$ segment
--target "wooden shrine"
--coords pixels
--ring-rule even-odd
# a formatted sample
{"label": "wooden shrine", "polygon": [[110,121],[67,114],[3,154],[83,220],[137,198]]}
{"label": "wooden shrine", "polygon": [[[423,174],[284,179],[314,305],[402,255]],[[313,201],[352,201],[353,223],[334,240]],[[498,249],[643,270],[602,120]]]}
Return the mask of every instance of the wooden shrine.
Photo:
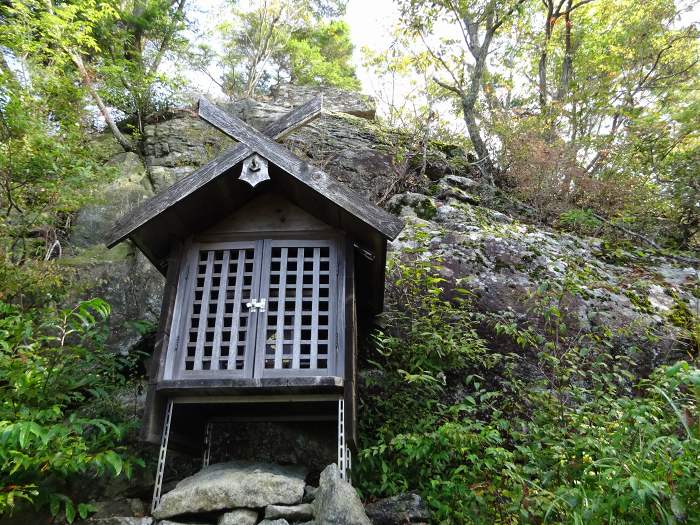
{"label": "wooden shrine", "polygon": [[343,474],[349,466],[351,449],[355,446],[355,367],[358,321],[382,311],[386,246],[403,229],[401,221],[353,192],[319,169],[306,162],[275,142],[321,114],[321,98],[300,106],[260,132],[201,98],[199,116],[237,141],[229,150],[122,217],[110,233],[109,248],[129,238],[167,278],[156,344],[149,371],[149,386],[142,430],[144,440],[161,445],[153,505],[158,504],[168,444],[192,451],[204,450],[204,465],[208,464],[212,424],[222,420],[338,420],[338,461]]}

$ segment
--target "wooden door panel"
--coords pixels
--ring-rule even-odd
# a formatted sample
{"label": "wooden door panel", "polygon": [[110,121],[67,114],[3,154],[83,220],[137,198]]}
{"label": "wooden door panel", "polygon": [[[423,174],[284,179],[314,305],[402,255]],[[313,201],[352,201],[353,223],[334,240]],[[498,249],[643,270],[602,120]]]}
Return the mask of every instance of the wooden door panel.
{"label": "wooden door panel", "polygon": [[266,299],[266,312],[257,314],[259,324],[257,337],[255,377],[271,377],[321,375],[335,375],[337,339],[337,248],[335,240],[315,240],[300,241],[280,240],[270,240],[265,242],[262,264],[260,296]]}
{"label": "wooden door panel", "polygon": [[191,263],[184,332],[180,338],[180,351],[178,372],[179,378],[218,377],[251,377],[255,342],[255,315],[248,311],[247,303],[255,296],[259,285],[259,273],[262,242],[239,242],[231,243],[193,245],[194,259]]}
{"label": "wooden door panel", "polygon": [[[238,377],[250,378],[308,376],[332,376],[342,372],[342,350],[345,342],[339,335],[343,305],[339,298],[345,282],[338,276],[345,268],[338,265],[339,249],[337,240],[277,240],[266,240],[218,243],[200,243],[191,245],[181,278],[184,283],[174,322],[180,323],[171,376],[176,379],[196,379]],[[263,298],[265,306],[260,308]]]}

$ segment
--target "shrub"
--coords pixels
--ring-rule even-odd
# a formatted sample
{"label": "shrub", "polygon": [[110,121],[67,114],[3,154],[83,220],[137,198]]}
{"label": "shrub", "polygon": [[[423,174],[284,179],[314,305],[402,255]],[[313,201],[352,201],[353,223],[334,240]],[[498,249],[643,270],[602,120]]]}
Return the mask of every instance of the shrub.
{"label": "shrub", "polygon": [[84,503],[76,504],[73,498],[63,493],[69,481],[77,476],[131,475],[133,466],[141,461],[130,456],[121,443],[128,425],[118,421],[115,409],[115,392],[126,382],[121,372],[125,359],[105,350],[103,346],[104,335],[101,322],[109,315],[109,305],[102,300],[94,299],[79,303],[75,308],[57,311],[48,309],[23,311],[14,306],[0,302],[0,514],[10,513],[22,502],[40,507],[47,506],[54,515],[64,510],[67,521],[72,522],[78,514],[84,518],[91,509]]}
{"label": "shrub", "polygon": [[586,274],[573,268],[562,282],[545,284],[533,294],[529,318],[481,315],[481,329],[495,341],[512,340],[518,352],[491,352],[475,331],[475,316],[466,301],[447,301],[441,289],[440,269],[418,249],[415,262],[391,262],[390,311],[384,328],[376,334],[377,347],[369,362],[376,369],[364,376],[380,380],[366,381],[362,391],[361,446],[356,478],[364,497],[392,495],[406,490],[418,490],[432,507],[437,523],[699,523],[700,515],[700,369],[685,362],[657,369],[647,378],[635,378],[637,348],[624,343],[624,336],[606,327],[583,331],[565,312],[585,290]]}

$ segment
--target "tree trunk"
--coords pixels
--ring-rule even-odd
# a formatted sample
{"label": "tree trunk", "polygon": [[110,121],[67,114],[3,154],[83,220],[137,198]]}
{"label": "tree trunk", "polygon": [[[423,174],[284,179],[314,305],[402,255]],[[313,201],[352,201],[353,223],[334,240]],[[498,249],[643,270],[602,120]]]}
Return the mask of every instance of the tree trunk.
{"label": "tree trunk", "polygon": [[491,187],[495,186],[496,169],[490,157],[490,153],[482,136],[476,120],[476,113],[475,109],[479,94],[486,65],[486,60],[493,34],[490,30],[485,36],[483,42],[480,46],[474,46],[471,50],[476,62],[472,71],[468,91],[462,94],[461,99],[464,120],[473,146],[478,157],[477,164],[485,180]]}
{"label": "tree trunk", "polygon": [[76,67],[85,85],[103,117],[107,125],[115,138],[125,151],[130,152],[135,152],[134,146],[119,130],[108,109],[95,89],[89,74],[80,55],[70,50],[65,50]]}
{"label": "tree trunk", "polygon": [[491,186],[495,186],[495,176],[496,168],[491,160],[489,151],[481,135],[479,127],[477,122],[473,104],[469,106],[463,98],[463,116],[471,142],[478,157],[476,164],[485,180]]}
{"label": "tree trunk", "polygon": [[545,36],[538,65],[538,75],[539,101],[541,112],[544,113],[547,102],[547,74],[548,48],[552,33],[552,28],[555,20],[554,17],[554,6],[552,0],[548,0],[546,3],[547,11],[545,23]]}
{"label": "tree trunk", "polygon": [[179,20],[182,16],[185,8],[186,0],[179,0],[175,13],[173,16],[172,21],[161,43],[154,59],[149,69],[149,75],[152,75],[156,73],[165,54],[169,48],[173,37],[176,31]]}
{"label": "tree trunk", "polygon": [[565,52],[563,61],[559,86],[557,93],[557,100],[563,100],[568,93],[573,63],[573,56],[571,32],[572,26],[571,18],[572,4],[572,0],[568,0],[565,13]]}

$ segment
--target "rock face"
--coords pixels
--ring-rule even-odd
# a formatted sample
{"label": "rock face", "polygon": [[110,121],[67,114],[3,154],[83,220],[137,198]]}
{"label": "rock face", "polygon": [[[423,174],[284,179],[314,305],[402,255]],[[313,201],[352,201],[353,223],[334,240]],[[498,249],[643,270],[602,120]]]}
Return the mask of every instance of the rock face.
{"label": "rock face", "polygon": [[295,422],[237,422],[231,425],[223,424],[218,425],[212,441],[212,462],[224,462],[242,459],[264,462],[290,464],[303,464],[312,470],[320,472],[328,464],[334,461],[337,456],[337,427],[335,422],[316,422],[312,424]]}
{"label": "rock face", "polygon": [[[119,217],[145,199],[161,191],[192,172],[232,144],[232,140],[196,116],[193,110],[178,110],[170,113],[165,120],[156,121],[145,126],[143,141],[144,161],[132,153],[115,153],[109,163],[116,171],[114,180],[99,191],[92,203],[81,210],[75,217],[66,264],[79,269],[85,290],[82,296],[100,296],[112,304],[111,334],[107,344],[117,352],[126,352],[141,342],[143,329],[152,330],[158,319],[164,280],[158,271],[127,243],[108,251],[104,246],[106,235]],[[324,114],[318,119],[284,139],[287,145],[303,157],[323,165],[329,173],[368,197],[376,200],[382,198],[391,182],[393,173],[391,147],[381,139],[381,130],[368,120],[374,117],[374,104],[369,98],[332,89],[324,89]],[[318,89],[281,87],[269,102],[243,100],[224,106],[227,110],[259,128],[282,116],[291,108],[307,101],[318,94]]]}
{"label": "rock face", "polygon": [[431,518],[431,514],[422,498],[417,493],[407,493],[376,501],[366,506],[365,510],[373,525],[400,525],[424,523],[429,523]]}
{"label": "rock face", "polygon": [[306,102],[320,93],[323,97],[324,107],[332,108],[333,110],[368,119],[374,119],[376,111],[376,104],[372,98],[362,94],[331,87],[297,86],[286,84],[282,84],[272,89],[272,98],[276,103],[289,107],[295,107]]}
{"label": "rock face", "polygon": [[223,149],[232,144],[232,140],[204,121],[187,112],[178,112],[172,119],[144,127],[144,150],[146,165],[148,169],[154,192],[159,193],[180,179],[190,174],[198,167],[214,157]]}
{"label": "rock face", "polygon": [[160,519],[186,514],[201,513],[241,507],[250,508],[259,508],[274,504],[293,505],[301,502],[304,492],[306,468],[293,466],[287,467],[270,464],[259,464],[247,462],[231,462],[213,465],[204,469],[198,473],[179,482],[175,488],[163,496],[154,516]]}
{"label": "rock face", "polygon": [[255,525],[258,520],[258,515],[257,511],[250,509],[237,509],[230,512],[227,512],[220,517],[216,525]]}
{"label": "rock face", "polygon": [[105,187],[92,204],[83,208],[75,218],[70,240],[71,246],[63,263],[79,272],[81,282],[87,290],[82,296],[92,295],[106,299],[112,305],[112,314],[109,320],[110,334],[107,344],[119,353],[125,353],[141,341],[142,333],[134,322],[139,321],[147,325],[156,323],[160,310],[160,300],[164,280],[159,272],[138,252],[128,242],[110,251],[104,245],[108,233],[118,218],[153,194],[146,169],[138,156],[133,153],[118,153],[108,163],[116,172],[116,179]]}
{"label": "rock face", "polygon": [[290,506],[274,505],[268,505],[265,510],[265,519],[273,520],[276,519],[285,519],[296,522],[312,520],[314,516],[314,508],[311,504],[303,503],[302,504]]}
{"label": "rock face", "polygon": [[107,165],[113,168],[116,172],[116,179],[103,190],[93,203],[81,209],[72,228],[70,241],[72,245],[83,248],[103,243],[113,223],[126,212],[138,205],[153,194],[146,170],[141,160],[134,152],[118,153],[108,161]]}
{"label": "rock face", "polygon": [[316,511],[316,522],[320,525],[371,525],[360,500],[354,488],[347,482],[340,477],[340,472],[336,464],[331,464],[321,473],[318,491],[314,503]]}
{"label": "rock face", "polygon": [[656,342],[647,342],[644,346],[651,349],[649,367],[673,358],[673,348],[667,346],[675,328],[668,321],[668,314],[679,300],[693,305],[693,287],[699,277],[697,271],[689,267],[685,268],[667,259],[646,255],[642,258],[632,253],[619,251],[611,253],[599,239],[583,238],[522,223],[500,212],[475,204],[465,189],[471,191],[475,186],[459,177],[445,177],[431,195],[410,193],[394,196],[389,204],[395,212],[401,214],[408,226],[389,249],[399,255],[418,246],[415,240],[418,230],[428,239],[424,256],[441,262],[443,276],[454,285],[474,292],[479,310],[490,312],[508,312],[524,317],[532,306],[532,295],[542,282],[560,283],[583,274],[583,292],[564,305],[569,322],[584,330],[606,326],[618,331],[620,336],[633,339],[646,330],[667,334]]}
{"label": "rock face", "polygon": [[[698,270],[660,257],[641,256],[609,246],[597,239],[578,237],[517,221],[510,205],[490,204],[489,195],[481,194],[479,181],[472,179],[467,155],[458,147],[431,143],[426,160],[426,177],[417,176],[416,158],[404,165],[397,158],[403,138],[399,132],[386,130],[373,121],[373,105],[365,98],[324,89],[324,115],[284,139],[287,147],[372,201],[406,217],[408,226],[401,238],[390,246],[397,255],[414,246],[414,233],[421,228],[429,237],[427,257],[443,259],[444,272],[449,281],[474,292],[479,309],[489,312],[525,315],[532,306],[531,295],[543,281],[562,283],[576,268],[589,274],[582,298],[566,306],[569,314],[582,329],[606,325],[633,333],[651,330],[658,338],[647,359],[649,368],[676,355],[670,345],[676,332],[668,317],[680,301],[693,309],[698,279]],[[99,244],[116,217],[144,198],[186,176],[232,142],[200,119],[188,109],[145,127],[143,148],[145,164],[131,154],[118,153],[111,161],[119,173],[92,205],[78,213],[71,241],[77,252],[65,262],[79,267],[93,295],[100,295],[113,304],[112,333],[109,343],[117,351],[125,351],[142,341],[142,332],[131,321],[146,321],[139,326],[154,324],[158,317],[162,280],[158,271],[127,245],[108,252]],[[266,102],[241,100],[225,107],[259,129],[317,93],[319,89],[282,86]]]}

